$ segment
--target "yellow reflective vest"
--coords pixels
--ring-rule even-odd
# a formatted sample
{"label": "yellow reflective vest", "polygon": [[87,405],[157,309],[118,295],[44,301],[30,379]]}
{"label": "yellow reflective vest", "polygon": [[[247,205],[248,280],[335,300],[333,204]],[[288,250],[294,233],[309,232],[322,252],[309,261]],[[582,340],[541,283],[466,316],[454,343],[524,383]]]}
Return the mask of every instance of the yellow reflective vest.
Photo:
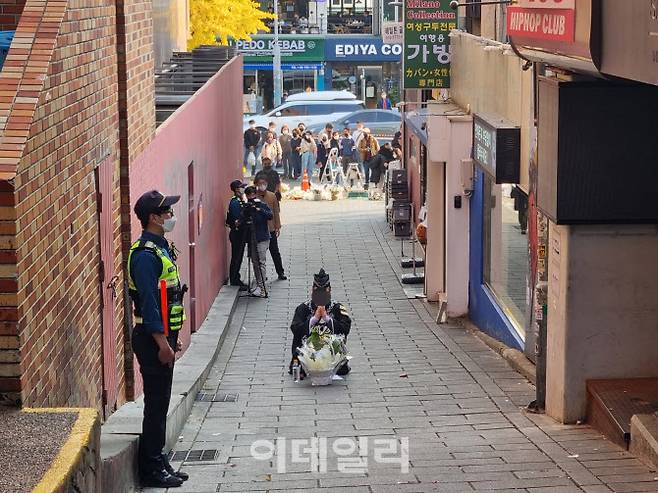
{"label": "yellow reflective vest", "polygon": [[135,251],[143,249],[152,251],[162,262],[162,270],[156,288],[159,291],[161,279],[166,282],[167,290],[167,298],[169,325],[169,331],[175,331],[180,330],[186,318],[183,303],[183,293],[176,264],[163,249],[151,241],[141,240],[137,240],[130,248],[128,260],[128,281],[129,293],[134,304],[135,308],[135,315],[134,320],[136,324],[142,323],[141,305],[138,292],[133,279],[131,271],[131,263],[132,255]]}

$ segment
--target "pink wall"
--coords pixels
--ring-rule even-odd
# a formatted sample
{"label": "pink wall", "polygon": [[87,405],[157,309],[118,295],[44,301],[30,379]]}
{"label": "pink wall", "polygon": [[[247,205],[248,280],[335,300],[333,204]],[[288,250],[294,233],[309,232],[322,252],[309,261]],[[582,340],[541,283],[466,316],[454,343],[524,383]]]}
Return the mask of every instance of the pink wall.
{"label": "pink wall", "polygon": [[[242,58],[238,57],[224,67],[158,128],[154,140],[130,166],[130,199],[132,205],[146,190],[157,189],[168,195],[181,195],[181,200],[174,208],[178,219],[174,232],[167,235],[180,251],[178,261],[182,281],[195,290],[196,304],[192,313],[190,292],[186,297],[187,322],[181,332],[184,349],[189,345],[191,331],[199,328],[216,296],[228,276],[227,268],[230,252],[227,248],[227,231],[224,225],[226,207],[231,195],[229,184],[232,180],[241,178],[242,158]],[[190,271],[190,232],[194,234],[195,252],[194,283]],[[135,240],[141,232],[140,222],[132,214],[132,236]],[[193,162],[193,195],[189,193],[188,169]]]}

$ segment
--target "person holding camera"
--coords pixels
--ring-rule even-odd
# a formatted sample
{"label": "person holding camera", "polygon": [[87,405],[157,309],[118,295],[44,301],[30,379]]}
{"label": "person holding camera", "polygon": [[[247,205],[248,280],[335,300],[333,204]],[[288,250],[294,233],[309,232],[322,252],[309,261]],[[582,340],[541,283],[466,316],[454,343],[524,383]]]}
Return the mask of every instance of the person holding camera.
{"label": "person holding camera", "polygon": [[240,274],[245,246],[247,241],[243,215],[243,198],[244,190],[247,185],[240,180],[235,180],[230,183],[231,190],[234,194],[229,203],[227,211],[225,224],[230,228],[229,238],[231,245],[231,257],[229,273],[229,281],[231,286],[239,286],[239,291],[246,291],[249,287],[242,282]]}
{"label": "person holding camera", "polygon": [[273,218],[273,214],[268,205],[260,200],[257,196],[257,189],[253,186],[248,186],[245,190],[245,196],[247,200],[243,208],[244,221],[248,228],[248,233],[250,237],[249,245],[252,264],[256,281],[256,286],[251,292],[254,296],[261,297],[267,297],[267,291],[265,286],[266,272],[266,257],[270,242],[270,234],[268,225],[268,221]]}

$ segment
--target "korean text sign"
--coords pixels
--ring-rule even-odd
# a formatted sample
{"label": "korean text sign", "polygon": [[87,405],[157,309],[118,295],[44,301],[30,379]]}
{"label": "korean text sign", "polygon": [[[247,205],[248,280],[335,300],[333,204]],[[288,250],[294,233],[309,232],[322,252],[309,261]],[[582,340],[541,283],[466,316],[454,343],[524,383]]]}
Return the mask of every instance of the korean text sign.
{"label": "korean text sign", "polygon": [[451,56],[449,32],[457,27],[457,12],[449,7],[450,0],[404,0],[404,89],[437,89],[450,87],[450,64]]}

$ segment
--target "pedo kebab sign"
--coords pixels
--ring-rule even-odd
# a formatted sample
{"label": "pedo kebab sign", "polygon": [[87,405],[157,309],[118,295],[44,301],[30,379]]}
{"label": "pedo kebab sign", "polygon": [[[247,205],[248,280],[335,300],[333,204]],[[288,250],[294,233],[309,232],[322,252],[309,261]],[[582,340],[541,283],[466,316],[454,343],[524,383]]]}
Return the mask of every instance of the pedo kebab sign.
{"label": "pedo kebab sign", "polygon": [[441,89],[450,87],[450,66],[451,56],[449,32],[457,27],[457,12],[450,8],[450,0],[404,0],[404,89]]}
{"label": "pedo kebab sign", "polygon": [[534,40],[538,39],[561,42],[573,42],[575,34],[575,0],[518,0],[514,6],[509,6],[507,13],[507,32],[510,37]]}

